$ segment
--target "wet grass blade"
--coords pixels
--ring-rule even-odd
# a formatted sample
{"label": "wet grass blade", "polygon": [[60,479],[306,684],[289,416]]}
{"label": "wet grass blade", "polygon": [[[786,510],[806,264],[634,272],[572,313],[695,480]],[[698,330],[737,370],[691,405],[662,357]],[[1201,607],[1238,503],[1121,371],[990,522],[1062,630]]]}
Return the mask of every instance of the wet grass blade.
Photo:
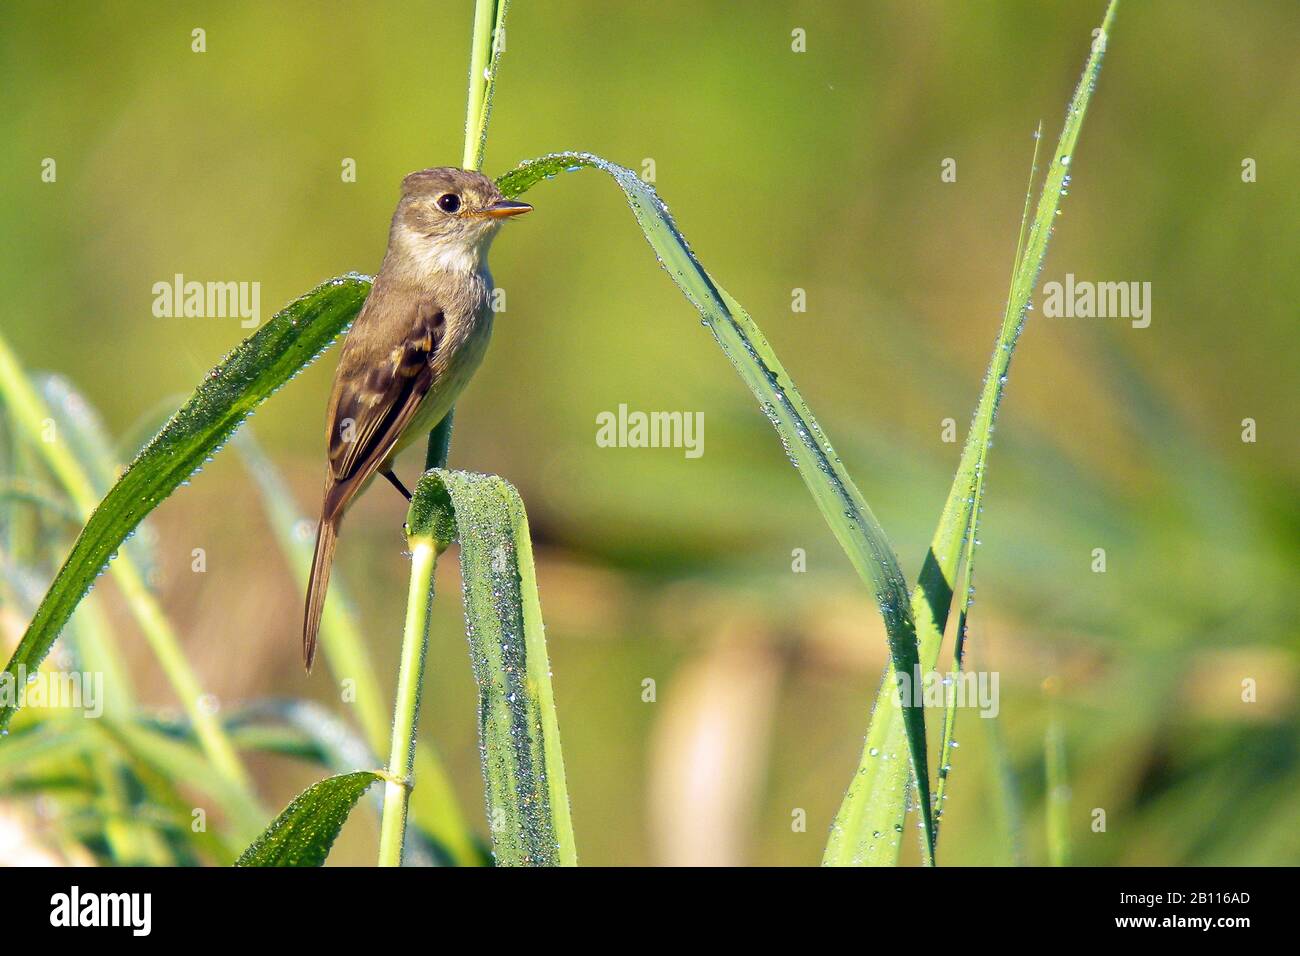
{"label": "wet grass blade", "polygon": [[[911,600],[923,672],[936,668],[964,546],[968,543],[982,486],[989,442],[1007,380],[1008,371],[1044,261],[1060,202],[1068,185],[1072,157],[1101,66],[1119,0],[1111,0],[1099,35],[1094,37],[1083,74],[1068,107],[1065,122],[1026,235],[1024,228],[1002,323],[959,465]],[[895,681],[893,666],[882,681],[858,772],[833,827],[824,862],[854,861],[882,865],[896,865],[900,847],[889,835],[904,829],[909,778],[892,758],[904,743],[904,721],[889,691]]]}
{"label": "wet grass blade", "polygon": [[[80,449],[73,433],[82,423],[75,417],[62,422],[4,341],[0,338],[0,394],[15,435],[23,441],[17,447],[20,461],[44,466],[84,519],[90,520],[99,501],[93,466],[79,457]],[[226,778],[248,791],[252,787],[241,761],[213,715],[200,706],[201,686],[183,654],[175,634],[129,552],[124,554],[113,566],[117,584],[181,704],[194,723],[207,756]],[[67,616],[29,658],[24,658],[22,641],[9,664],[10,671],[0,676],[0,681],[17,681],[22,672],[35,673]],[[106,630],[82,627],[78,636],[81,651],[103,664],[116,656],[110,649]],[[9,694],[0,707],[0,731],[5,728],[18,702]],[[108,667],[103,673],[118,682],[116,697],[121,701],[128,686],[118,669]],[[43,562],[44,544],[28,554],[28,559]],[[8,580],[13,569],[2,568],[0,574]],[[47,591],[37,609],[49,603],[50,595]]]}
{"label": "wet grass blade", "polygon": [[[955,633],[949,688],[938,766],[939,779],[935,805],[935,824],[936,838],[947,798],[958,703],[957,687],[963,673],[969,616],[974,592],[973,580],[975,549],[979,543],[979,516],[981,512],[984,489],[984,475],[993,427],[993,415],[983,417],[976,413],[977,428],[972,428],[967,444],[975,451],[975,465],[970,471],[969,495],[966,500],[963,519],[965,528],[960,565],[962,569],[962,583],[957,592],[962,598]],[[1034,182],[1036,177],[1042,126],[1041,121],[1035,133],[1035,145],[1012,273],[1011,285],[1004,317],[1004,329],[1012,312],[1028,234]],[[1008,339],[1009,343],[1014,350],[1015,339]]]}
{"label": "wet grass blade", "polygon": [[343,825],[363,793],[381,777],[372,771],[359,771],[328,778],[313,785],[293,800],[258,839],[241,855],[235,865],[241,867],[315,867],[323,865]]}
{"label": "wet grass blade", "polygon": [[[228,355],[198,387],[193,395],[144,449],[95,509],[37,611],[5,671],[15,675],[20,666],[32,673],[44,658],[79,602],[141,520],[215,454],[235,429],[258,405],[324,350],[355,316],[369,291],[369,281],[357,275],[331,280],[288,306]],[[74,469],[66,476],[74,486],[68,489],[75,501],[95,500],[93,489],[83,475],[78,479]],[[22,374],[14,358],[5,350],[0,350],[0,381]],[[7,726],[16,708],[8,699],[0,704],[0,730]],[[134,573],[124,584],[143,594],[143,584]]]}
{"label": "wet grass blade", "polygon": [[576,850],[526,513],[516,490],[500,477],[436,470],[425,473],[416,487],[408,521],[412,539],[430,538],[443,547],[453,539],[459,541],[465,615],[473,668],[480,695],[480,736],[488,818],[497,865],[576,865]]}
{"label": "wet grass blade", "polygon": [[[336,568],[321,620],[321,653],[334,676],[354,682],[356,717],[374,754],[382,754],[389,743],[391,718],[340,570]],[[485,851],[466,819],[448,773],[434,745],[421,740],[415,750],[415,778],[420,782],[410,795],[410,808],[414,822],[442,851],[455,865],[472,866],[484,863]],[[305,522],[278,470],[260,448],[249,429],[243,429],[235,436],[234,446],[257,485],[274,534],[301,588],[305,591],[313,550],[310,524],[305,524],[308,534],[300,533]]]}
{"label": "wet grass blade", "polygon": [[[697,260],[655,191],[629,170],[587,153],[558,153],[525,163],[498,180],[503,195],[516,197],[539,182],[562,171],[587,167],[600,169],[612,177],[625,194],[642,231],[671,278],[696,309],[739,374],[753,392],[829,526],[864,582],[872,589],[888,633],[891,659],[900,672],[911,673],[919,658],[905,580],[889,540],[789,376],[753,320],[727,292],[717,285]],[[933,841],[923,709],[909,700],[899,702],[905,730],[904,752],[909,756],[923,813],[922,844],[925,857],[932,860]]]}

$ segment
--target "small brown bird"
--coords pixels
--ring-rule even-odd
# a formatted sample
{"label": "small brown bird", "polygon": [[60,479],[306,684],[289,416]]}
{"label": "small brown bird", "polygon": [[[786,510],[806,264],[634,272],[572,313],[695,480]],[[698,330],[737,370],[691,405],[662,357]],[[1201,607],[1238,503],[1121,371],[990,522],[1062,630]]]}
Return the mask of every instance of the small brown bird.
{"label": "small brown bird", "polygon": [[390,231],[387,252],[367,298],[342,347],[327,413],[328,465],[314,557],[307,591],[303,638],[304,663],[310,672],[341,519],[349,504],[377,473],[384,475],[408,500],[411,496],[391,469],[394,457],[410,443],[431,431],[445,416],[483,358],[492,330],[491,279],[486,260],[489,245],[505,219],[532,210],[529,204],[505,199],[491,180],[477,172],[442,166],[406,175]]}

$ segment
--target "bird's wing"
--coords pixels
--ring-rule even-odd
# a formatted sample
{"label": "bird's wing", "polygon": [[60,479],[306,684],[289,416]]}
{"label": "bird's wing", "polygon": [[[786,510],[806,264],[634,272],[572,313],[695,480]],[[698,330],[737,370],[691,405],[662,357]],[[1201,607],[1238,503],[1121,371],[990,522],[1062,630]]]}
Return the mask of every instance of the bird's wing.
{"label": "bird's wing", "polygon": [[[363,347],[350,350],[340,359],[335,397],[330,406],[328,456],[332,486],[326,497],[326,512],[343,504],[375,471],[391,451],[435,381],[433,360],[446,335],[445,313],[431,297],[412,298],[409,308],[394,310],[391,298],[377,307],[385,323],[395,323],[402,331],[400,337],[368,335],[358,341]],[[401,320],[396,313],[406,312],[410,320]]]}

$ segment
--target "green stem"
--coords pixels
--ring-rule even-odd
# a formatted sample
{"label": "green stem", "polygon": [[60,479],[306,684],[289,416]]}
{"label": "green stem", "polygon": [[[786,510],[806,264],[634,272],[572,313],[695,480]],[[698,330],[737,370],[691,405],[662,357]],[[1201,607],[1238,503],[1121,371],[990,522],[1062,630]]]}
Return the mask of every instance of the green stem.
{"label": "green stem", "polygon": [[394,715],[388,770],[385,787],[378,862],[380,866],[401,866],[409,795],[413,785],[412,776],[421,691],[428,640],[428,618],[433,595],[433,575],[439,551],[431,537],[414,537],[410,540],[412,564]]}
{"label": "green stem", "polygon": [[1056,708],[1057,681],[1050,677],[1045,683],[1049,714],[1044,743],[1045,749],[1047,842],[1050,867],[1063,867],[1071,865],[1071,849],[1069,815],[1070,798],[1064,730]]}
{"label": "green stem", "polygon": [[465,138],[462,167],[466,169],[481,170],[484,157],[488,124],[500,51],[494,49],[494,37],[499,35],[504,25],[509,0],[476,0],[468,81]]}

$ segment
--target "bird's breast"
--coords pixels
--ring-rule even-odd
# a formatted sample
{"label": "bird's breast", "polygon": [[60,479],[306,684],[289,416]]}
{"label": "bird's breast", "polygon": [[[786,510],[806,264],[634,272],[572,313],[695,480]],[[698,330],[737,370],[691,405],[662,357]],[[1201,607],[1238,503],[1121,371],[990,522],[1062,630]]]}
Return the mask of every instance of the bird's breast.
{"label": "bird's breast", "polygon": [[411,424],[406,428],[393,452],[393,456],[417,440],[422,440],[447,414],[483,360],[491,337],[493,314],[489,306],[490,280],[481,284],[481,292],[473,296],[473,309],[462,313],[445,311],[446,325],[445,336],[433,356],[434,381],[417,411]]}

